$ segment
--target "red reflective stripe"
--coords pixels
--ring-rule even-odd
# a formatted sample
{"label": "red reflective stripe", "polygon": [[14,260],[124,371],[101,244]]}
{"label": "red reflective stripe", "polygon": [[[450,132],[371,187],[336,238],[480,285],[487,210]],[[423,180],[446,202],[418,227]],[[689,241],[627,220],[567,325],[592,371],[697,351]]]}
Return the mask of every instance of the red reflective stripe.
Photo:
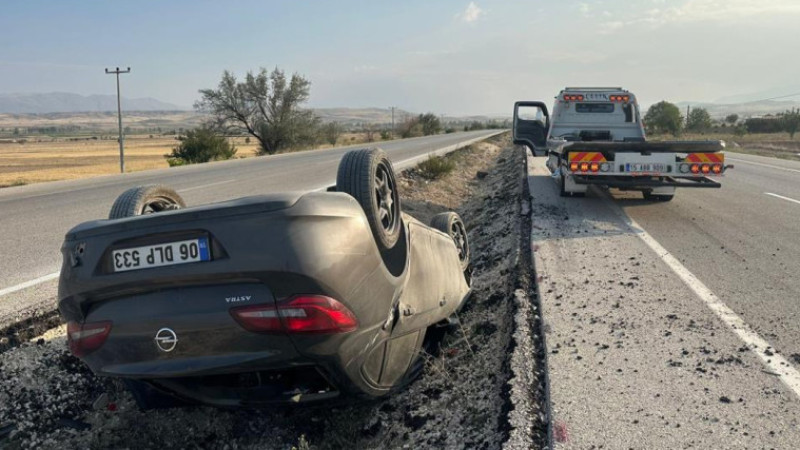
{"label": "red reflective stripe", "polygon": [[602,153],[595,153],[593,158],[590,160],[593,162],[605,162],[606,160]]}

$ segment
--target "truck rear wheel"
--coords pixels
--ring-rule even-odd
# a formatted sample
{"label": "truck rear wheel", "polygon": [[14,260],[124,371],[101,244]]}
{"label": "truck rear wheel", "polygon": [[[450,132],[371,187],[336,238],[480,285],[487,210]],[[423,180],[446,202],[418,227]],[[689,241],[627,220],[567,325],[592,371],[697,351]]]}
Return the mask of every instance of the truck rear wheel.
{"label": "truck rear wheel", "polygon": [[644,191],[642,192],[644,200],[652,201],[656,201],[667,202],[672,200],[675,194],[654,194],[649,191]]}

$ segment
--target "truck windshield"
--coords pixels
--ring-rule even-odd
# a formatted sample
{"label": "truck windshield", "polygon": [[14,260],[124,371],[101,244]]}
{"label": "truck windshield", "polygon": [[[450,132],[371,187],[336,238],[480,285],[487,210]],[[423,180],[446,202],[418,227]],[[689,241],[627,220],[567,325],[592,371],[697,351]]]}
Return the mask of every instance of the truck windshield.
{"label": "truck windshield", "polygon": [[613,113],[615,108],[613,103],[577,103],[575,106],[575,111],[578,113]]}

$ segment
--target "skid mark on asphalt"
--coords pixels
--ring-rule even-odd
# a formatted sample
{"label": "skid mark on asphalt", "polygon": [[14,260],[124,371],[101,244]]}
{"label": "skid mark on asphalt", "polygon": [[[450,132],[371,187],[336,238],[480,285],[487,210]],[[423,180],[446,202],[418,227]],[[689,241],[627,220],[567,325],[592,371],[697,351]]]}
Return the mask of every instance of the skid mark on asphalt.
{"label": "skid mark on asphalt", "polygon": [[59,276],[59,272],[54,272],[20,284],[2,289],[0,289],[0,297],[34,286],[51,280],[56,278]]}
{"label": "skid mark on asphalt", "polygon": [[770,196],[799,204],[800,204],[800,200],[798,200],[787,197],[773,193],[766,192],[763,194]]}
{"label": "skid mark on asphalt", "polygon": [[760,336],[676,258],[638,224],[635,220],[631,218],[606,194],[602,197],[608,205],[649,248],[654,251],[665,264],[716,314],[762,361],[768,368],[771,374],[775,375],[800,398],[800,373],[764,339]]}

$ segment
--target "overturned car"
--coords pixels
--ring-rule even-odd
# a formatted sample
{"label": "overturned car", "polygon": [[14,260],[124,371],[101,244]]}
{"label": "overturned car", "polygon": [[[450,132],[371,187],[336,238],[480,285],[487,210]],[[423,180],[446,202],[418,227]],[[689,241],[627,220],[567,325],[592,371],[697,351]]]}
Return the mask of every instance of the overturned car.
{"label": "overturned car", "polygon": [[345,394],[377,398],[398,389],[420,372],[423,346],[456,322],[455,314],[470,295],[469,249],[465,225],[453,211],[433,217],[430,227],[401,212],[395,175],[389,158],[379,149],[349,151],[340,162],[335,189],[324,192],[270,194],[187,208],[176,192],[164,186],[144,186],[125,191],[114,203],[108,220],[85,221],[68,232],[62,247],[63,260],[57,306],[67,322],[69,349],[99,375],[122,378],[142,409],[184,403],[202,403],[220,406],[255,406],[273,403],[323,400]]}

